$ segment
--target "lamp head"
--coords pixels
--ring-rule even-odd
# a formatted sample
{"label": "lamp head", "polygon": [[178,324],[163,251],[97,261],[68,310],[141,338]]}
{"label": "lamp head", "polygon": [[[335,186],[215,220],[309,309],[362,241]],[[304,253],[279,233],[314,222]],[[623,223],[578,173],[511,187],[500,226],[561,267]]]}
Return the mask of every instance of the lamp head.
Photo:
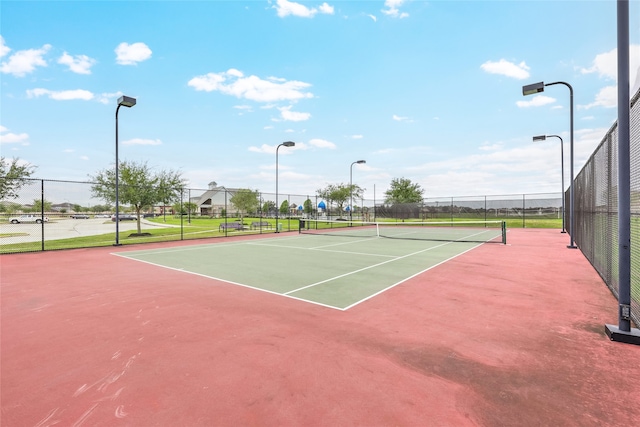
{"label": "lamp head", "polygon": [[286,147],[290,147],[295,146],[295,142],[291,141],[286,141],[288,142],[284,142],[280,145],[282,145]]}
{"label": "lamp head", "polygon": [[118,99],[118,105],[127,107],[131,107],[135,105],[136,105],[136,99],[131,97],[125,96],[123,96]]}
{"label": "lamp head", "polygon": [[537,135],[539,136],[534,136],[533,139],[534,142],[539,141],[545,141],[546,139],[546,135]]}
{"label": "lamp head", "polygon": [[524,97],[525,96],[530,95],[542,92],[544,91],[544,82],[540,82],[528,85],[522,87]]}
{"label": "lamp head", "polygon": [[366,160],[359,160],[355,163],[360,164],[365,164],[366,162]]}

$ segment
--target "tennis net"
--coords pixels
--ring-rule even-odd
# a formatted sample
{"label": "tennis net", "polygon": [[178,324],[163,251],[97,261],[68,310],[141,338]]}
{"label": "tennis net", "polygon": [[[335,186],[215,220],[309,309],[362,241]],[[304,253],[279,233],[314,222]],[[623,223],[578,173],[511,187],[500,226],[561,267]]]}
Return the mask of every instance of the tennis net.
{"label": "tennis net", "polygon": [[327,236],[361,237],[401,239],[443,241],[476,242],[490,242],[506,244],[506,223],[502,221],[477,221],[423,222],[376,222],[341,220],[305,219],[300,221],[299,233]]}

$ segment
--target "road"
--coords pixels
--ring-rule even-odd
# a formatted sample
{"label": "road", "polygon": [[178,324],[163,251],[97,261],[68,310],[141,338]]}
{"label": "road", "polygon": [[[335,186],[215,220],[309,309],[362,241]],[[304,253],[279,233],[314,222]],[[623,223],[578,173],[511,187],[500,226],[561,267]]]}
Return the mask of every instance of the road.
{"label": "road", "polygon": [[[46,240],[53,240],[95,235],[110,233],[115,233],[115,222],[105,218],[76,219],[66,218],[52,219],[48,222],[44,224],[44,235]],[[0,226],[0,235],[18,233],[22,234],[20,236],[0,237],[0,245],[38,241],[42,239],[42,224],[16,224],[2,223]],[[119,227],[119,231],[132,231],[137,230],[136,221],[121,221]],[[143,219],[141,225],[143,229],[154,228],[162,225],[149,222]]]}

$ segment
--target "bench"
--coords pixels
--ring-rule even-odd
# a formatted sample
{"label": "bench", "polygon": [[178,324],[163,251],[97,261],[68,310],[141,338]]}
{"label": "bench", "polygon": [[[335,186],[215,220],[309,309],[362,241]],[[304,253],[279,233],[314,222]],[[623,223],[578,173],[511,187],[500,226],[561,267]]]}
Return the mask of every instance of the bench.
{"label": "bench", "polygon": [[232,229],[239,230],[243,230],[244,228],[243,224],[239,222],[230,222],[226,223],[221,223],[219,227],[219,231],[221,232],[224,230]]}
{"label": "bench", "polygon": [[264,228],[268,228],[268,229],[272,228],[272,225],[267,221],[259,221],[255,222],[252,222],[251,227],[253,229]]}

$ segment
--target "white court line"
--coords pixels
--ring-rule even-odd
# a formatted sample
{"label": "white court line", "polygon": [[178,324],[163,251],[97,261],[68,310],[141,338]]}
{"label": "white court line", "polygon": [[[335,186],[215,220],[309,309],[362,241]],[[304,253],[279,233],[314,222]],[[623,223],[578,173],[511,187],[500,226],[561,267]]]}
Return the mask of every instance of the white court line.
{"label": "white court line", "polygon": [[404,279],[381,290],[373,294],[342,309],[344,311],[349,309],[385,292],[390,289],[426,272],[440,265],[458,257],[482,245],[482,243],[475,246],[453,256],[429,267]]}
{"label": "white court line", "polygon": [[[333,253],[340,253],[358,255],[368,256],[375,257],[394,258],[398,256],[393,255],[379,254],[366,253],[350,251],[342,251],[322,249],[325,246],[308,248],[295,246],[288,246],[267,244],[255,243],[249,243],[249,245],[256,246],[261,246],[283,248],[301,250],[299,251],[306,250],[317,251]],[[328,245],[331,246],[336,246],[334,245]]]}
{"label": "white court line", "polygon": [[179,268],[172,267],[152,262],[130,257],[124,254],[112,253],[114,255],[134,261],[143,263],[171,270],[189,274],[214,280],[229,284],[264,292],[272,295],[283,296],[300,301],[317,305],[332,309],[343,310],[341,308],[306,299],[300,298],[282,293],[268,290],[263,288],[251,286],[249,285],[229,280],[203,274]]}
{"label": "white court line", "polygon": [[369,266],[340,275],[305,286],[285,293],[285,295],[309,288],[328,282],[335,280],[373,268],[392,262],[399,260],[444,246],[454,242],[448,242],[428,248],[405,255],[389,260],[385,261]]}

